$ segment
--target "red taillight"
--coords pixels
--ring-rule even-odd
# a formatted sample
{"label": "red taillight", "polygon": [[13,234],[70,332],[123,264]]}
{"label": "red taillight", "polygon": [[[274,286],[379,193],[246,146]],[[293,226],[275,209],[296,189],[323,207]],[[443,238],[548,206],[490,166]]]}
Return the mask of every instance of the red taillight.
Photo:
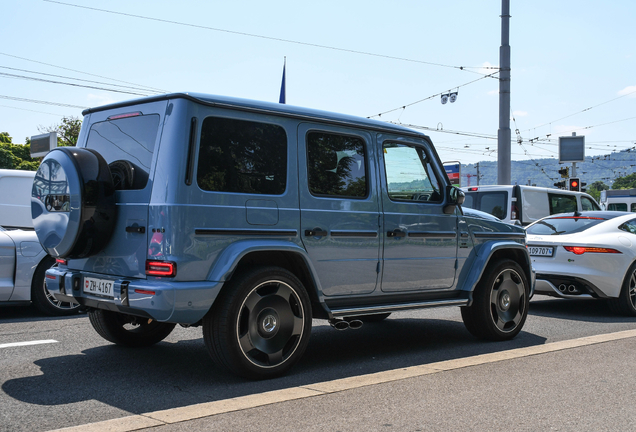
{"label": "red taillight", "polygon": [[57,259],[55,260],[57,264],[67,265],[67,260],[59,258],[55,258]]}
{"label": "red taillight", "polygon": [[146,260],[146,275],[154,276],[167,277],[172,277],[176,276],[177,268],[176,263],[167,261],[156,261]]}
{"label": "red taillight", "polygon": [[564,246],[564,249],[577,255],[581,255],[585,253],[610,253],[621,254],[621,252],[615,249],[609,248],[590,247],[574,246]]}
{"label": "red taillight", "polygon": [[468,188],[468,191],[478,191],[478,188],[476,187],[472,187]]}

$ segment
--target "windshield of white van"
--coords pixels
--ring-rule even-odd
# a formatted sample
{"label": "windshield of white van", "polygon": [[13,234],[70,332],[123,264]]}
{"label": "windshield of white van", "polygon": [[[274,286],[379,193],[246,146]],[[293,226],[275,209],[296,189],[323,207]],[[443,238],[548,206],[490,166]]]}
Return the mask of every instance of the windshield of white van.
{"label": "windshield of white van", "polygon": [[109,164],[120,160],[119,166],[131,164],[134,172],[134,181],[128,189],[142,189],[146,186],[159,125],[160,116],[156,114],[150,115],[140,115],[104,121],[93,124],[90,129],[86,147],[95,150],[101,154]]}

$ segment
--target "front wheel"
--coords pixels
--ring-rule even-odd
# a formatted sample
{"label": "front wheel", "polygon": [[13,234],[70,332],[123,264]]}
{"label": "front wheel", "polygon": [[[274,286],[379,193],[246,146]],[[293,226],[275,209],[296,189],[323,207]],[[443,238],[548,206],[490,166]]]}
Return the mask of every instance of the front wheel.
{"label": "front wheel", "polygon": [[469,332],[479,338],[497,341],[513,339],[521,330],[527,317],[529,302],[529,285],[525,274],[519,264],[512,260],[507,259],[490,264],[485,271],[473,294],[473,304],[469,307],[462,307],[461,312],[464,323]]}
{"label": "front wheel", "polygon": [[312,314],[309,297],[300,280],[289,271],[276,267],[259,267],[237,276],[227,284],[211,310],[203,320],[203,335],[206,346],[213,360],[238,375],[251,379],[264,379],[279,376],[288,371],[300,358],[308,345],[312,322]]}
{"label": "front wheel", "polygon": [[613,312],[621,315],[632,316],[636,316],[636,263],[633,263],[628,270],[624,279],[618,298],[609,299],[609,306]]}
{"label": "front wheel", "polygon": [[162,323],[151,319],[132,316],[110,311],[99,309],[93,309],[88,312],[90,323],[100,336],[109,341],[119,345],[130,347],[144,347],[153,345],[163,340],[171,333],[175,326],[173,323]]}

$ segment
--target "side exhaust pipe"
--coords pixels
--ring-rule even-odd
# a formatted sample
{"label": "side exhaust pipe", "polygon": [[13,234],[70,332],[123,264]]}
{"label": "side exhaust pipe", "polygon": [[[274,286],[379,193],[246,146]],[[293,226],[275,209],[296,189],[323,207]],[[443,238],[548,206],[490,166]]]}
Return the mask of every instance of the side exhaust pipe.
{"label": "side exhaust pipe", "polygon": [[349,322],[346,321],[341,319],[333,319],[329,320],[330,325],[337,330],[345,330],[349,328],[350,326]]}
{"label": "side exhaust pipe", "polygon": [[576,293],[577,291],[577,289],[575,285],[569,285],[568,288],[568,292],[571,293]]}
{"label": "side exhaust pipe", "polygon": [[354,329],[358,329],[362,327],[363,323],[364,322],[358,319],[353,319],[348,322],[349,324],[349,328]]}
{"label": "side exhaust pipe", "polygon": [[560,292],[565,293],[567,290],[567,288],[565,284],[560,284],[558,288]]}

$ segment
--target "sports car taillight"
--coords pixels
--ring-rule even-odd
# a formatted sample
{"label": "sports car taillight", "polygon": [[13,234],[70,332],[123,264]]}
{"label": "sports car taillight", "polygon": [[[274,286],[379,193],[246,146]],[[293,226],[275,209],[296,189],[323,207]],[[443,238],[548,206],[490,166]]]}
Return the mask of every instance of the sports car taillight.
{"label": "sports car taillight", "polygon": [[572,252],[577,255],[581,255],[587,252],[590,253],[613,253],[619,254],[623,253],[615,249],[609,248],[592,247],[572,246],[563,246],[566,251]]}

